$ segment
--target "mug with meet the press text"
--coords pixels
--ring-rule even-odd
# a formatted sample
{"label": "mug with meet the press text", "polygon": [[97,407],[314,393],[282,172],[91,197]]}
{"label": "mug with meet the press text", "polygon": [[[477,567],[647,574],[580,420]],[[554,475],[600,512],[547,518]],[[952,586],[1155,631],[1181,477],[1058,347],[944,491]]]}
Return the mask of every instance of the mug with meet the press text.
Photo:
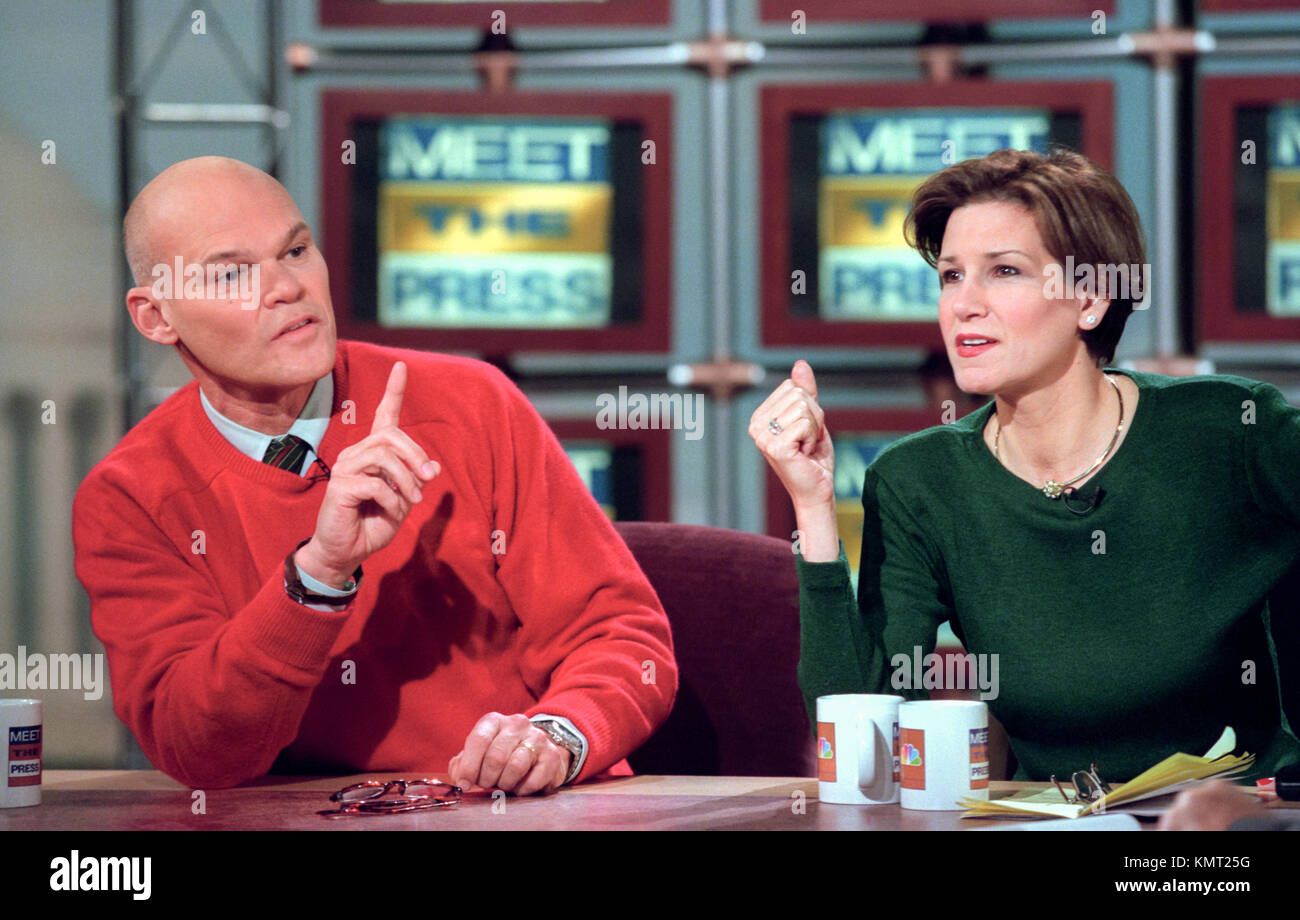
{"label": "mug with meet the press text", "polygon": [[820,801],[835,804],[885,804],[898,802],[898,757],[899,705],[904,701],[901,696],[869,694],[841,694],[819,697],[817,701],[817,758]]}
{"label": "mug with meet the press text", "polygon": [[903,808],[918,810],[961,810],[960,799],[988,800],[989,777],[988,746],[988,713],[986,704],[978,701],[954,700],[904,702],[899,708],[900,799]]}
{"label": "mug with meet the press text", "polygon": [[0,787],[0,807],[17,807],[39,805],[41,800],[42,738],[42,704],[40,700],[26,699],[0,699],[0,727],[6,740],[5,775]]}

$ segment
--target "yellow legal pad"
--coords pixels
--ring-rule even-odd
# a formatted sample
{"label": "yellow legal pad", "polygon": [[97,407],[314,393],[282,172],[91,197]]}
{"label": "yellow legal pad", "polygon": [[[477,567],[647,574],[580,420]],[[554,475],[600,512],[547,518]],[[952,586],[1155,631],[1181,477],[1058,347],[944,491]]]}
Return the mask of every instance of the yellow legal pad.
{"label": "yellow legal pad", "polygon": [[[1199,757],[1181,753],[1175,753],[1128,782],[1118,786],[1098,801],[1079,805],[1066,803],[1057,788],[1021,792],[1006,798],[988,801],[960,800],[959,804],[967,808],[962,818],[1077,818],[1102,812],[1120,805],[1175,792],[1205,779],[1235,775],[1249,769],[1256,759],[1252,753],[1231,754],[1236,745],[1235,731],[1227,726],[1220,738],[1204,756]],[[1063,783],[1068,790],[1072,788],[1068,782]]]}

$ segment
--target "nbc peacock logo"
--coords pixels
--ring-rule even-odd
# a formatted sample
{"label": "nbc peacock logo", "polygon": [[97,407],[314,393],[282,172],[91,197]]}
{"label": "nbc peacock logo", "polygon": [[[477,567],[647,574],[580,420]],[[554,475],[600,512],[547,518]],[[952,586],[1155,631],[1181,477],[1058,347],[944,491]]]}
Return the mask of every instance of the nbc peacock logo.
{"label": "nbc peacock logo", "polygon": [[818,721],[817,726],[817,743],[818,779],[822,782],[834,783],[836,779],[835,744],[835,728],[834,723]]}
{"label": "nbc peacock logo", "polygon": [[925,730],[901,728],[899,740],[900,768],[900,786],[904,789],[924,790],[926,786],[925,777]]}

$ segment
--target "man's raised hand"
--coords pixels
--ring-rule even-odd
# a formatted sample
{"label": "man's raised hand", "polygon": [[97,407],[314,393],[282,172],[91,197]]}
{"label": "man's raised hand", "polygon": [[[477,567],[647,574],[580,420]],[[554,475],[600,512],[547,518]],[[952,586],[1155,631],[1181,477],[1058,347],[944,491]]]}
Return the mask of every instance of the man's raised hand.
{"label": "man's raised hand", "polygon": [[377,409],[369,436],[342,451],[331,470],[329,482],[318,515],[316,529],[310,541],[297,552],[296,562],[304,572],[323,583],[340,587],[347,583],[358,564],[389,543],[414,504],[422,500],[422,488],[440,472],[437,464],[429,459],[424,450],[397,426],[407,379],[407,366],[401,361],[394,363],[385,392]]}
{"label": "man's raised hand", "polygon": [[386,386],[386,390],[376,411],[371,430],[372,435],[386,427],[397,428],[407,380],[407,370],[404,362],[399,361],[394,363]]}

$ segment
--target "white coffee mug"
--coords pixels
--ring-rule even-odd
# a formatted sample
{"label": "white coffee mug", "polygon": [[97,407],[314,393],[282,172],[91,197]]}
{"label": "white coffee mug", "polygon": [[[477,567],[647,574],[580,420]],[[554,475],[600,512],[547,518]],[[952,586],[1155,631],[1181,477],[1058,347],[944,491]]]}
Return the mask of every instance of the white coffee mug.
{"label": "white coffee mug", "polygon": [[960,799],[988,800],[989,775],[988,750],[988,709],[984,702],[959,700],[905,702],[899,708],[900,799],[903,808],[918,810],[961,810]]}
{"label": "white coffee mug", "polygon": [[898,802],[898,741],[900,696],[868,694],[841,694],[819,697],[817,701],[819,801],[837,804],[885,804]]}
{"label": "white coffee mug", "polygon": [[0,699],[0,726],[6,742],[5,775],[0,787],[0,807],[17,807],[39,805],[41,800],[42,732],[42,702],[34,699]]}

